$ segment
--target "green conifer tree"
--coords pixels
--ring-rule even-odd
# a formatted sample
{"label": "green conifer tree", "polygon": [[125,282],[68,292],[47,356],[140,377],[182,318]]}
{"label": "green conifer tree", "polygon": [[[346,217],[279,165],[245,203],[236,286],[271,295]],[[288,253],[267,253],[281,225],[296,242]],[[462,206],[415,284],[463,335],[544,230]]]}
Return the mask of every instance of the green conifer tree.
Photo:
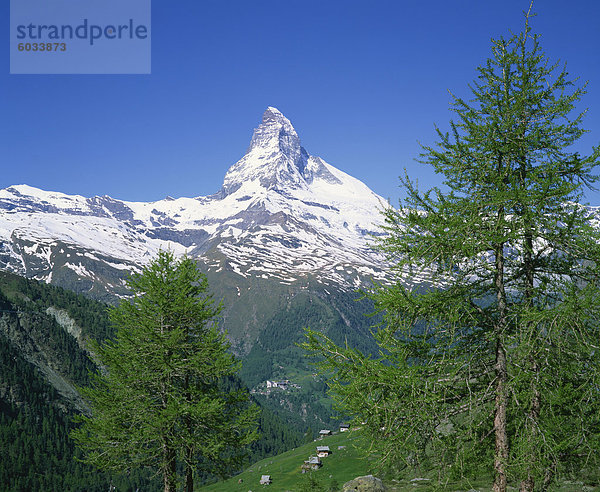
{"label": "green conifer tree", "polygon": [[[522,491],[546,490],[561,473],[577,472],[598,461],[600,393],[600,355],[598,351],[600,308],[600,234],[591,224],[589,210],[579,204],[584,187],[597,181],[593,171],[600,158],[600,147],[584,158],[569,148],[584,132],[580,125],[583,114],[570,116],[585,87],[575,87],[565,70],[549,63],[539,44],[539,37],[530,32],[528,11],[524,31],[492,42],[492,56],[479,68],[469,101],[453,96],[453,110],[457,118],[447,134],[438,129],[439,145],[425,148],[421,160],[444,176],[444,190],[435,189],[422,193],[408,177],[402,179],[408,196],[400,208],[385,211],[386,235],[378,245],[392,263],[397,283],[376,289],[372,296],[385,318],[385,327],[377,335],[381,348],[381,359],[369,358],[347,347],[339,347],[318,333],[311,332],[305,347],[324,358],[323,369],[333,374],[330,385],[340,407],[360,421],[381,462],[393,468],[412,465],[433,466],[443,478],[475,477],[488,470],[494,474],[494,492],[504,492],[509,481],[519,482]],[[430,288],[414,288],[413,277],[429,280]]]}
{"label": "green conifer tree", "polygon": [[155,468],[163,477],[165,492],[176,491],[179,470],[185,469],[185,491],[192,492],[195,471],[201,471],[226,475],[240,467],[241,449],[255,439],[256,408],[248,404],[247,394],[242,391],[226,392],[222,389],[222,380],[238,372],[239,364],[229,352],[225,336],[216,329],[215,318],[221,310],[208,293],[208,283],[191,258],[176,260],[171,252],[162,252],[139,274],[132,275],[128,283],[134,299],[122,303],[110,312],[111,319],[117,329],[116,339],[92,347],[103,369],[93,377],[93,385],[81,391],[91,406],[91,415],[81,417],[82,425],[71,434],[84,453],[86,461],[102,469],[125,470],[142,467]]}

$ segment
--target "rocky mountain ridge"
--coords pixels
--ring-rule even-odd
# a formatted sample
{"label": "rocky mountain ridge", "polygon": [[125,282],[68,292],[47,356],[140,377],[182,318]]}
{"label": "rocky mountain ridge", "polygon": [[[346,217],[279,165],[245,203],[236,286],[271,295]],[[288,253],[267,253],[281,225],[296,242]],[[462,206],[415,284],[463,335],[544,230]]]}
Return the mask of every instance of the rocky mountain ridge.
{"label": "rocky mountain ridge", "polygon": [[0,190],[0,269],[73,289],[103,299],[126,294],[123,281],[126,273],[146,263],[161,248],[169,248],[179,254],[186,253],[196,258],[207,272],[229,271],[241,277],[270,279],[286,285],[311,281],[352,290],[374,279],[385,279],[383,258],[371,248],[372,237],[380,234],[381,211],[386,202],[361,182],[307,152],[301,145],[297,132],[287,118],[275,108],[269,106],[255,131],[246,154],[227,171],[221,190],[208,197],[166,199],[149,203],[120,201],[107,196],[90,198],[40,190],[22,184]]}

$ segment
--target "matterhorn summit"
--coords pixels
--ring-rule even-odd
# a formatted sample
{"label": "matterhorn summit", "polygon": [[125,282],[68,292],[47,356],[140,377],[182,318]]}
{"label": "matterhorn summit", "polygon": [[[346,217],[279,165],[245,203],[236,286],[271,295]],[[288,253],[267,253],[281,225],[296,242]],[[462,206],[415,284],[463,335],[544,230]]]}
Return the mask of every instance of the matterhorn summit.
{"label": "matterhorn summit", "polygon": [[331,183],[342,184],[339,180],[328,171],[321,159],[310,156],[302,146],[298,134],[288,119],[277,109],[269,106],[263,115],[262,122],[255,130],[249,147],[242,159],[232,166],[226,174],[223,186],[223,193],[228,194],[247,184],[249,188],[259,186],[265,189],[271,189],[285,191],[296,189],[307,189],[315,176],[328,179]]}
{"label": "matterhorn summit", "polygon": [[88,292],[99,297],[124,294],[123,280],[127,272],[144,264],[161,248],[196,257],[208,273],[229,272],[236,277],[266,279],[288,285],[312,282],[354,289],[367,281],[383,278],[383,260],[371,247],[373,235],[380,234],[381,210],[387,204],[363,183],[307,152],[291,122],[276,108],[268,107],[253,134],[247,151],[226,173],[221,190],[209,197],[171,198],[154,202],[126,202],[106,196],[89,198],[44,191],[24,185],[12,186],[0,191],[0,268],[60,285]]}

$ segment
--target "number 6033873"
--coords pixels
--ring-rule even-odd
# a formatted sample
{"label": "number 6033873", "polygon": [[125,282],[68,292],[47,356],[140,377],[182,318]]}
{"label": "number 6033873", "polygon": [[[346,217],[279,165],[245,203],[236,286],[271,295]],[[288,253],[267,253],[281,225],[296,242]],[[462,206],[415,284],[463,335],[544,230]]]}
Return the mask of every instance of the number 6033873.
{"label": "number 6033873", "polygon": [[19,43],[17,47],[19,51],[65,51],[67,50],[67,43],[48,43]]}

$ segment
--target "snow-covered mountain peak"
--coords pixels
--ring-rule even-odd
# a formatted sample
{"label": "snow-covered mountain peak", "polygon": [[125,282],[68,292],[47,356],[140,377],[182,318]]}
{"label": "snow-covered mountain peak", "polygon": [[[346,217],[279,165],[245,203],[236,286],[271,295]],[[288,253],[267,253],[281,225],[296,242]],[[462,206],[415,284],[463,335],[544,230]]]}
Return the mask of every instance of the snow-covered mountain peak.
{"label": "snow-covered mountain peak", "polygon": [[369,237],[378,233],[384,201],[363,183],[306,151],[301,145],[299,136],[289,120],[276,108],[268,107],[254,132],[249,149],[227,172],[221,192],[206,197],[166,199],[153,202],[128,202],[105,196],[87,197],[40,190],[26,185],[19,185],[0,190],[0,268],[65,285],[83,278],[93,286],[102,279],[106,291],[120,290],[124,272],[145,263],[161,248],[168,248],[179,254],[186,252],[204,263],[208,271],[230,270],[244,277],[274,278],[289,284],[308,277],[356,288],[365,277],[383,280],[382,258],[369,248]]}
{"label": "snow-covered mountain peak", "polygon": [[293,131],[293,128],[289,120],[275,107],[269,106],[263,114],[261,126],[270,126],[275,125],[286,126]]}
{"label": "snow-covered mountain peak", "polygon": [[264,189],[293,189],[306,187],[305,171],[308,161],[308,154],[301,146],[299,136],[289,120],[278,110],[273,107],[268,107],[264,113],[261,124],[255,129],[249,146],[245,155],[229,169],[225,177],[222,192],[227,196],[249,183],[251,188],[256,189],[257,185]]}
{"label": "snow-covered mountain peak", "polygon": [[289,157],[294,158],[301,151],[300,140],[296,131],[289,120],[277,109],[273,107],[268,107],[264,112],[261,124],[255,129],[247,154],[254,152],[259,155],[270,155],[274,152],[279,152],[284,154]]}

